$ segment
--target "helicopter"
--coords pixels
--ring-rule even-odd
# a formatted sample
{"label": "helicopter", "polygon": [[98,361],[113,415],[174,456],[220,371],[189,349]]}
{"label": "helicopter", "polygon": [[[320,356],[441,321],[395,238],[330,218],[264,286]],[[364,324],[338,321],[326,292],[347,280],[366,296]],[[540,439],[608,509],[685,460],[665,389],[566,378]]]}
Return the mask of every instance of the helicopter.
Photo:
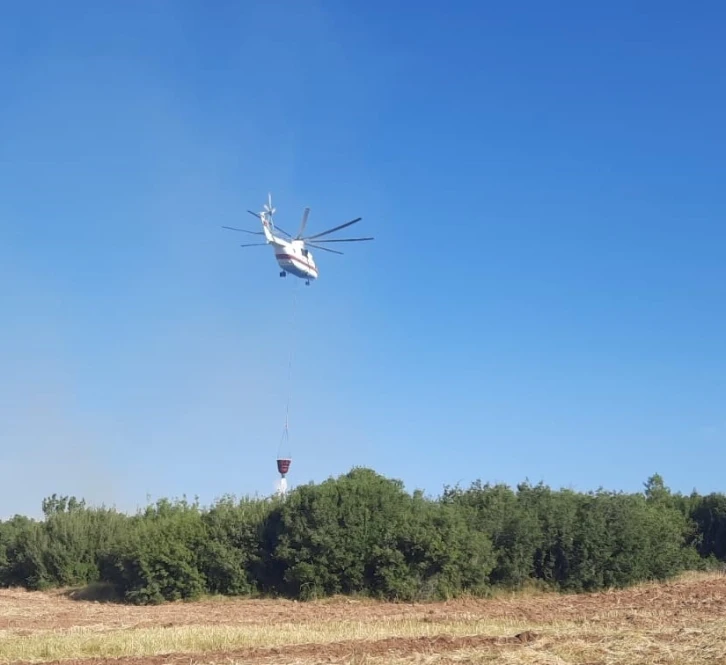
{"label": "helicopter", "polygon": [[[277,263],[281,269],[280,276],[284,278],[289,273],[294,276],[305,280],[306,285],[310,286],[310,280],[318,279],[319,271],[309,247],[337,254],[343,254],[343,252],[322,246],[322,243],[351,242],[373,240],[373,237],[334,239],[317,240],[324,236],[349,226],[360,221],[360,217],[335,227],[311,236],[303,236],[310,211],[309,207],[304,208],[300,226],[295,237],[273,223],[273,216],[276,210],[272,205],[272,197],[268,192],[268,201],[264,205],[264,209],[258,213],[248,210],[247,212],[261,220],[262,226],[262,231],[254,231],[227,226],[221,226],[223,228],[255,235],[264,235],[266,242],[241,244],[240,247],[246,247],[272,245]],[[287,239],[275,234],[278,231],[288,238]]]}

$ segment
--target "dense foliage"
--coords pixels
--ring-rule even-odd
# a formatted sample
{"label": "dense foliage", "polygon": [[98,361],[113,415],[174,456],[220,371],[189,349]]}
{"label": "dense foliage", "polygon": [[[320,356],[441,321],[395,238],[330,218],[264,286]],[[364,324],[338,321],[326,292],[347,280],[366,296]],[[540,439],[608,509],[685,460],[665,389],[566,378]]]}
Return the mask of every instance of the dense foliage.
{"label": "dense foliage", "polygon": [[726,495],[672,494],[657,474],[648,480],[642,493],[556,491],[542,485],[519,484],[516,490],[504,485],[473,484],[469,489],[447,487],[439,498],[426,498],[421,492],[407,493],[399,481],[387,479],[370,470],[357,468],[339,478],[298,487],[284,500],[234,500],[226,496],[207,509],[184,501],[160,501],[134,516],[90,506],[72,497],[50,497],[43,502],[43,520],[17,516],[0,524],[0,586],[18,586],[34,589],[102,584],[130,603],[153,603],[214,593],[232,595],[277,595],[305,599],[334,594],[363,594],[386,599],[428,599],[452,597],[462,593],[486,594],[494,587],[516,587],[533,582],[566,591],[586,591],[669,577],[683,570],[717,565],[726,558]]}

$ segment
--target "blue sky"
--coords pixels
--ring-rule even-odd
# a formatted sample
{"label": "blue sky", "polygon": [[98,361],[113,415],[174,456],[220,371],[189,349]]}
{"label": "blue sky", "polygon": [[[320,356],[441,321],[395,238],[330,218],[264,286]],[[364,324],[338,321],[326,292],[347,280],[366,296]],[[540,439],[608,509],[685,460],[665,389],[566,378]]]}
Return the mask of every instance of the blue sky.
{"label": "blue sky", "polygon": [[[2,99],[0,106],[0,305],[5,315],[0,330],[0,514],[37,514],[43,497],[58,491],[131,510],[161,496],[198,495],[205,504],[224,493],[269,495],[276,482],[275,460],[284,422],[289,352],[293,354],[290,412],[291,484],[322,480],[361,464],[434,494],[453,483],[542,481],[555,487],[637,489],[656,470],[674,490],[720,491],[726,454],[726,289],[725,54],[722,5],[659,2],[434,4],[411,11],[407,2],[208,3],[179,1],[149,3],[27,2],[5,10],[0,28]],[[280,279],[269,248],[239,248],[245,237],[219,228],[224,224],[256,228],[246,209],[258,210],[271,190],[281,227],[295,230],[304,206],[312,207],[308,228],[319,231],[362,215],[349,235],[375,235],[376,241],[348,246],[343,257],[317,252],[321,280],[311,286]]]}

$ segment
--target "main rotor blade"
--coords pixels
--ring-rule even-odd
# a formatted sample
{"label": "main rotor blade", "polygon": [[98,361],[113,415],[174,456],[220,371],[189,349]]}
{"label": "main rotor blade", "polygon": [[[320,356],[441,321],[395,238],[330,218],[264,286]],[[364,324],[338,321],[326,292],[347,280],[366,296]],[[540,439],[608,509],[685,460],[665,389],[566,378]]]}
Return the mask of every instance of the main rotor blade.
{"label": "main rotor blade", "polygon": [[248,244],[241,244],[240,247],[263,246],[267,245],[267,243],[250,243]]}
{"label": "main rotor blade", "polygon": [[373,240],[373,237],[365,237],[361,238],[336,239],[319,240],[316,242],[321,243],[345,242],[364,241]]}
{"label": "main rotor blade", "polygon": [[298,233],[295,239],[299,239],[301,238],[307,223],[308,217],[311,209],[307,206],[304,210],[300,228]]}
{"label": "main rotor blade", "polygon": [[346,223],[317,234],[303,239],[310,240],[324,236],[341,229],[356,223],[363,218],[359,217]]}
{"label": "main rotor blade", "polygon": [[250,234],[259,235],[264,235],[263,232],[259,231],[252,231],[244,229],[236,228],[237,227],[222,226],[222,228],[243,232]]}
{"label": "main rotor blade", "polygon": [[274,224],[273,229],[281,232],[285,235],[292,240],[293,236],[289,233],[280,227],[276,224]]}
{"label": "main rotor blade", "polygon": [[306,243],[307,246],[333,253],[342,255],[344,253],[339,251],[330,249],[329,248],[314,244],[308,243]]}

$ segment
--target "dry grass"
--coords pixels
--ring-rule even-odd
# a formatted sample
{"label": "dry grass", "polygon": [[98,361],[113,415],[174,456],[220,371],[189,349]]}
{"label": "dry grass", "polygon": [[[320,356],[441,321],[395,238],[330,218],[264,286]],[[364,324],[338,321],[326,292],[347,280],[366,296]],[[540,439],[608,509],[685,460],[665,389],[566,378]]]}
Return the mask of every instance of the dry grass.
{"label": "dry grass", "polygon": [[435,665],[473,663],[615,665],[621,663],[685,664],[710,663],[726,664],[726,577],[718,574],[690,574],[668,584],[648,584],[624,591],[575,596],[543,595],[502,595],[489,601],[469,600],[424,604],[390,604],[339,599],[310,603],[216,599],[193,603],[175,603],[157,607],[135,607],[75,600],[62,593],[30,593],[16,590],[0,591],[0,663],[22,662],[85,661],[84,665],[115,657],[119,665],[182,663],[330,663]]}

